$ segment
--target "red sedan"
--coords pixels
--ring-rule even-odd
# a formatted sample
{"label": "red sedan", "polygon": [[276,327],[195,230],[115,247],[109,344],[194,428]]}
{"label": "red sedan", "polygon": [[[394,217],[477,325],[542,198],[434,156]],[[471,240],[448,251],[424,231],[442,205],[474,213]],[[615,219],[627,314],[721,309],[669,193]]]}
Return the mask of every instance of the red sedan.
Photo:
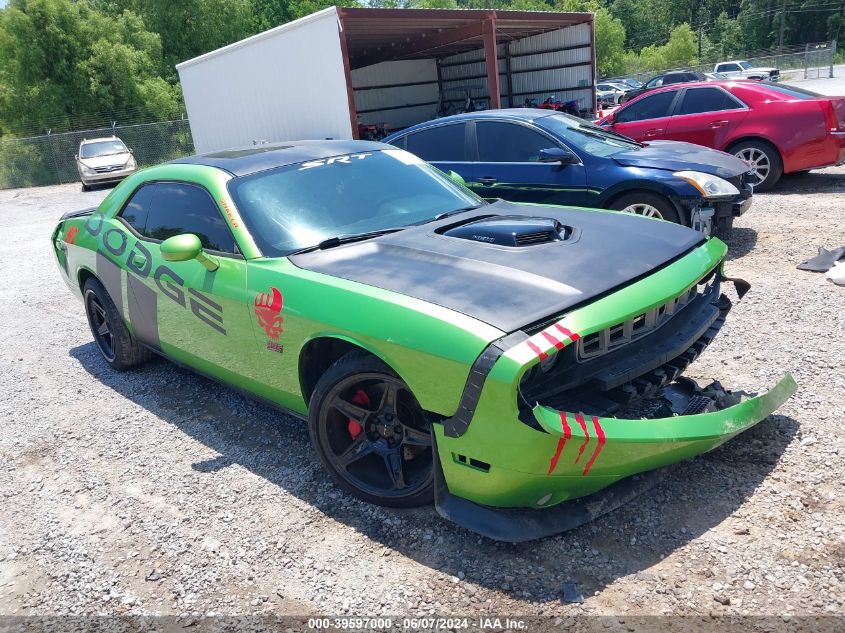
{"label": "red sedan", "polygon": [[641,142],[664,139],[689,142],[728,152],[746,161],[759,179],[754,191],[764,191],[772,187],[783,174],[845,163],[845,97],[828,97],[793,86],[747,81],[721,81],[680,84],[651,91],[631,101],[602,119],[599,124]]}

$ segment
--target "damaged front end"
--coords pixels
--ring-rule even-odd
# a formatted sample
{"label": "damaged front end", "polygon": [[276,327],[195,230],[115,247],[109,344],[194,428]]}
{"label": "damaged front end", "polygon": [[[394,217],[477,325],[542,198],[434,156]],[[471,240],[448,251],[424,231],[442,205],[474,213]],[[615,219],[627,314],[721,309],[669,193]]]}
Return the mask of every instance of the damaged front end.
{"label": "damaged front end", "polygon": [[510,335],[483,354],[468,381],[464,399],[458,414],[435,427],[436,448],[440,459],[436,469],[436,506],[442,516],[499,541],[525,541],[565,531],[616,508],[655,483],[662,467],[713,449],[766,418],[796,391],[795,381],[787,374],[768,392],[757,395],[728,392],[718,382],[703,388],[681,375],[715,337],[732,306],[722,287],[731,283],[740,299],[749,288],[748,283],[723,276],[724,244],[715,239],[647,278],[563,316]]}

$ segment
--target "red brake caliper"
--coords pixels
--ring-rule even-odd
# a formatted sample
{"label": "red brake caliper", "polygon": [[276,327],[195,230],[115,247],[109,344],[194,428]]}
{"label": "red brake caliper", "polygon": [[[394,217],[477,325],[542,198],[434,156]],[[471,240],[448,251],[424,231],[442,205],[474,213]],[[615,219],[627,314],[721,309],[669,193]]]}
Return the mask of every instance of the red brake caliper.
{"label": "red brake caliper", "polygon": [[[360,406],[369,407],[371,402],[369,397],[365,391],[360,389],[351,397],[351,402]],[[349,418],[347,429],[350,435],[353,440],[357,438],[359,434],[363,431],[362,427],[355,419]]]}

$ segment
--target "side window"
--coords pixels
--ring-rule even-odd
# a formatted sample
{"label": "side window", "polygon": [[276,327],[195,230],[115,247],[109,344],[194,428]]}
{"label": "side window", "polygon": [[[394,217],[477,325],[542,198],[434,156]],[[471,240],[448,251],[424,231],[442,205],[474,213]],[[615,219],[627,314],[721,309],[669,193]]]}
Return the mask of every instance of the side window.
{"label": "side window", "polygon": [[656,77],[651,80],[647,83],[645,87],[651,89],[656,88],[662,86],[664,82],[664,78],[662,77]]}
{"label": "side window", "polygon": [[406,138],[406,150],[427,161],[465,161],[464,145],[466,124],[461,123],[435,127],[410,134]]}
{"label": "side window", "polygon": [[156,183],[147,187],[154,190],[154,195],[150,205],[144,235],[154,240],[164,240],[175,235],[186,233],[192,233],[198,236],[204,248],[229,253],[236,252],[233,236],[209,193],[199,186],[182,183]]}
{"label": "side window", "polygon": [[149,185],[144,185],[133,194],[129,201],[121,212],[119,217],[136,231],[139,235],[144,235],[145,227],[151,200],[153,196],[153,186]]}
{"label": "side window", "polygon": [[729,72],[740,71],[741,69],[739,65],[734,63],[727,63],[729,64],[724,64],[719,67],[719,72]]}
{"label": "side window", "polygon": [[685,76],[680,74],[676,74],[674,75],[666,75],[663,81],[663,85],[668,85],[678,83],[685,81]]}
{"label": "side window", "polygon": [[615,122],[622,123],[665,117],[669,115],[669,110],[677,92],[676,90],[670,90],[643,97],[633,102],[618,112],[614,117]]}
{"label": "side window", "polygon": [[687,89],[677,114],[679,115],[703,113],[737,109],[742,107],[736,100],[723,90],[715,88],[693,88]]}
{"label": "side window", "polygon": [[538,162],[540,150],[558,146],[555,142],[543,135],[522,125],[510,123],[491,121],[476,121],[476,129],[479,157],[480,162]]}

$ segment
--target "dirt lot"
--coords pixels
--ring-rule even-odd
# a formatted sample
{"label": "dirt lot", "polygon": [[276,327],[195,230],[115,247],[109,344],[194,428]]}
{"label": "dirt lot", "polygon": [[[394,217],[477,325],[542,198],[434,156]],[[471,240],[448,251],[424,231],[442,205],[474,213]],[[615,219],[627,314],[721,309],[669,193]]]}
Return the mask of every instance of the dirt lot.
{"label": "dirt lot", "polygon": [[[513,547],[484,540],[440,520],[432,508],[401,512],[372,507],[344,496],[327,481],[310,449],[304,425],[163,361],[155,361],[131,373],[115,374],[99,359],[80,306],[62,284],[49,248],[49,233],[62,212],[96,204],[108,191],[82,194],[77,185],[0,192],[5,227],[0,245],[0,321],[4,329],[0,358],[2,432],[0,438],[0,614],[209,614],[272,613],[497,615],[650,614],[845,614],[845,440],[842,433],[845,408],[845,290],[794,266],[823,246],[845,245],[845,168],[786,178],[773,193],[758,195],[750,212],[736,223],[728,271],[753,283],[752,291],[735,308],[720,336],[692,368],[695,378],[719,377],[729,387],[750,390],[770,386],[782,372],[793,371],[801,391],[771,418],[716,451],[674,467],[665,482],[627,506],[585,527],[542,541]],[[562,602],[562,588],[573,580],[586,600],[580,605]]]}

